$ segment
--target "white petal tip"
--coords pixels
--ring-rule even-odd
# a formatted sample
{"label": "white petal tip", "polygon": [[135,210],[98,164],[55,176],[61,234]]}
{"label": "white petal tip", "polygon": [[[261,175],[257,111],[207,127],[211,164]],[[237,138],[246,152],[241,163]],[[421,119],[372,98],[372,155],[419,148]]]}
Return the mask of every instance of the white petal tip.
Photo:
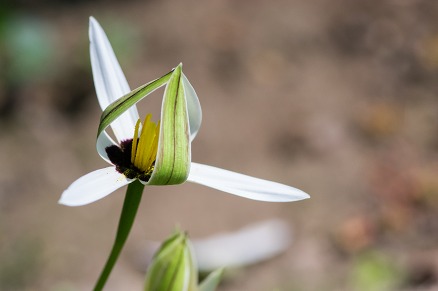
{"label": "white petal tip", "polygon": [[89,19],[89,24],[90,28],[94,26],[98,26],[99,24],[97,20],[92,16],[90,16]]}
{"label": "white petal tip", "polygon": [[287,202],[299,201],[301,200],[310,199],[310,195],[298,189],[290,187],[294,190],[294,193],[291,193],[290,198],[288,201],[284,201]]}
{"label": "white petal tip", "polygon": [[72,207],[86,205],[84,204],[78,204],[72,203],[66,199],[62,197],[58,200],[58,204],[66,206],[68,206]]}

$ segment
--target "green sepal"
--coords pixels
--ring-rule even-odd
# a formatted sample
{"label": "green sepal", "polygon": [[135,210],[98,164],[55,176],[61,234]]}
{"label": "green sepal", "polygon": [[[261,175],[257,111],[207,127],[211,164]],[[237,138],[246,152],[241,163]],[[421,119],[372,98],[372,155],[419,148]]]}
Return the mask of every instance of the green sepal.
{"label": "green sepal", "polygon": [[161,120],[160,131],[157,155],[153,172],[148,184],[153,185],[168,185],[184,183],[187,179],[189,173],[191,160],[189,121],[185,92],[182,77],[182,63],[174,69],[167,83],[164,95],[161,112]]}
{"label": "green sepal", "polygon": [[197,269],[193,259],[189,242],[186,234],[180,232],[179,231],[162,244],[160,248],[154,256],[147,272],[145,286],[145,291],[197,291]]}
{"label": "green sepal", "polygon": [[219,285],[222,278],[224,272],[224,268],[220,268],[209,274],[202,282],[199,286],[199,291],[215,291],[218,286]]}
{"label": "green sepal", "polygon": [[102,133],[110,124],[131,107],[148,95],[157,89],[165,85],[172,75],[173,71],[171,71],[163,76],[139,87],[110,104],[103,112],[101,116],[99,125],[98,130],[97,137],[99,137]]}

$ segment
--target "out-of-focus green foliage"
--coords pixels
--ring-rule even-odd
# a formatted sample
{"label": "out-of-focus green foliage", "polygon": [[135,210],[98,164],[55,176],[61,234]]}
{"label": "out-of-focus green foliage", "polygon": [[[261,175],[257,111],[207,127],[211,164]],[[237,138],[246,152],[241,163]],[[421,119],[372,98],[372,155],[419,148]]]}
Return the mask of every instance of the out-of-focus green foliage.
{"label": "out-of-focus green foliage", "polygon": [[50,27],[40,19],[21,15],[11,15],[2,22],[3,27],[0,31],[2,41],[1,56],[4,60],[2,62],[7,71],[8,78],[13,82],[28,81],[46,75],[53,66],[52,56],[55,50]]}
{"label": "out-of-focus green foliage", "polygon": [[394,288],[401,283],[402,274],[400,270],[386,257],[383,254],[375,252],[371,252],[360,255],[354,263],[351,276],[352,284],[355,290],[362,291],[373,291],[396,290]]}

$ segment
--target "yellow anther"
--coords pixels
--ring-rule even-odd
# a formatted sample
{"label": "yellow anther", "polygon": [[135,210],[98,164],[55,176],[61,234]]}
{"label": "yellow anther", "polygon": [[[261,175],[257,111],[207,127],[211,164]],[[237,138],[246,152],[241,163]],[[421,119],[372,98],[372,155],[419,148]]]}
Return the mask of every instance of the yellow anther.
{"label": "yellow anther", "polygon": [[135,126],[135,130],[133,138],[132,146],[131,157],[131,163],[135,164],[134,163],[136,154],[137,145],[138,141],[138,133],[139,127],[141,123],[140,119],[138,119]]}
{"label": "yellow anther", "polygon": [[151,154],[147,162],[150,166],[155,161],[157,153],[158,147],[158,139],[160,131],[160,122],[159,120],[154,130],[154,141],[152,144],[151,153],[154,153],[152,154]]}
{"label": "yellow anther", "polygon": [[138,135],[140,124],[140,120],[138,120],[135,129],[133,140],[131,157],[131,161],[140,171],[146,172],[150,170],[156,158],[158,146],[159,128],[160,124],[158,121],[158,125],[151,121],[151,114],[149,114],[145,117],[139,138]]}

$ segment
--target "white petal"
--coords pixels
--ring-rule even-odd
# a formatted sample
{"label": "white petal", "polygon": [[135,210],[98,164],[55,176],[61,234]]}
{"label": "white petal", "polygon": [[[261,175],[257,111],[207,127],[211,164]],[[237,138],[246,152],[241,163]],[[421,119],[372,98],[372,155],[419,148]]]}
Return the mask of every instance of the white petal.
{"label": "white petal", "polygon": [[204,239],[193,239],[192,242],[200,271],[207,272],[223,267],[240,267],[260,262],[273,257],[286,250],[291,242],[291,233],[290,228],[283,220],[273,219],[247,226],[235,232],[227,233],[220,233]]}
{"label": "white petal", "polygon": [[298,189],[285,185],[270,181],[260,179],[226,170],[210,166],[192,162],[188,181],[200,184],[236,195],[255,200],[273,202],[290,202],[310,198],[308,194]]}
{"label": "white petal", "polygon": [[[131,91],[129,86],[114,53],[105,33],[97,21],[92,17],[90,17],[89,37],[90,39],[90,54],[94,81],[96,92],[102,111],[110,104],[119,98]],[[125,112],[117,119],[111,125],[115,135],[119,142],[133,137],[135,124],[139,118],[138,112],[135,105]]]}
{"label": "white petal", "polygon": [[105,131],[103,131],[99,136],[96,143],[96,147],[97,151],[102,158],[107,162],[111,164],[105,149],[110,146],[115,145],[117,145]]}
{"label": "white petal", "polygon": [[186,98],[189,118],[190,136],[191,142],[195,138],[200,128],[202,120],[202,112],[199,100],[197,95],[193,87],[188,80],[186,76],[182,73],[182,79],[185,91]]}
{"label": "white petal", "polygon": [[100,199],[110,194],[119,188],[132,182],[133,180],[128,179],[122,174],[116,171],[114,167],[109,167],[94,171],[83,176],[71,184],[63,193],[58,203],[70,206],[79,206],[91,203]]}

